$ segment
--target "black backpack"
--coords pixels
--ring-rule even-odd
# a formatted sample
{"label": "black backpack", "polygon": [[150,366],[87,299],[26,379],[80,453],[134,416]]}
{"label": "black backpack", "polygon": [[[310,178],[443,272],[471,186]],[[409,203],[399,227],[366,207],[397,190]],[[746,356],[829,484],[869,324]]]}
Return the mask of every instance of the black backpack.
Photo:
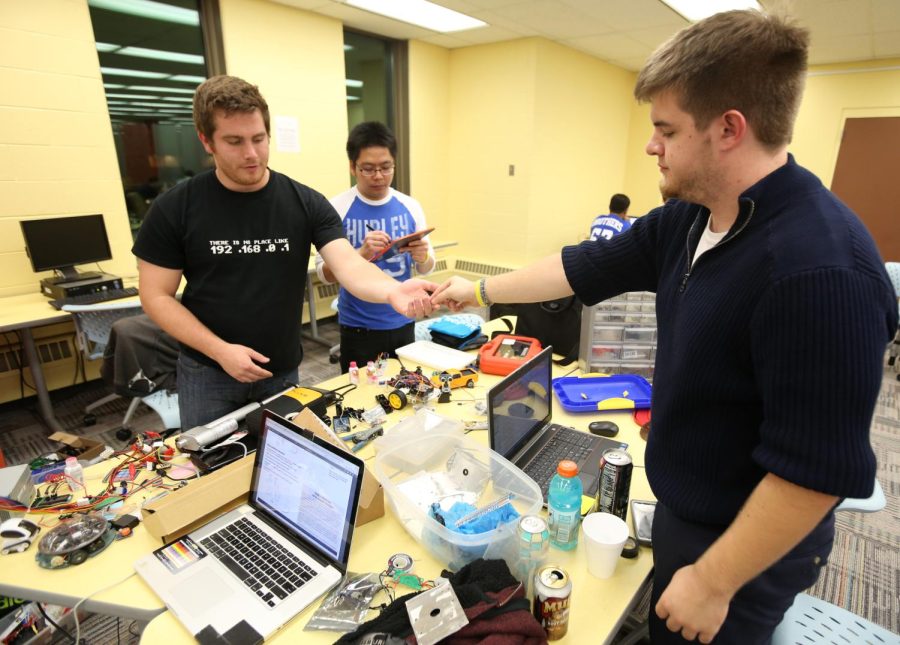
{"label": "black backpack", "polygon": [[496,304],[491,306],[490,317],[495,318],[512,315],[517,316],[517,321],[514,330],[510,322],[506,321],[509,331],[517,335],[530,337],[538,339],[543,347],[552,345],[554,353],[564,356],[562,360],[556,362],[560,365],[567,365],[577,359],[579,351],[581,320],[583,305],[575,295],[568,297],[536,303]]}

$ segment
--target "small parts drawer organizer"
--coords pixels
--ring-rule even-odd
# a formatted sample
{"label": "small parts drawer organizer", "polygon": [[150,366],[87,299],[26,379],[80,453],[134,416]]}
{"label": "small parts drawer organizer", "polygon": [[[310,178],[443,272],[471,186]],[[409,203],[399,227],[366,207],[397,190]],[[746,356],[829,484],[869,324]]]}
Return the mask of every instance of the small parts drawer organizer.
{"label": "small parts drawer organizer", "polygon": [[579,358],[579,367],[585,373],[635,374],[652,381],[656,355],[657,339],[655,294],[648,292],[628,292],[583,309]]}

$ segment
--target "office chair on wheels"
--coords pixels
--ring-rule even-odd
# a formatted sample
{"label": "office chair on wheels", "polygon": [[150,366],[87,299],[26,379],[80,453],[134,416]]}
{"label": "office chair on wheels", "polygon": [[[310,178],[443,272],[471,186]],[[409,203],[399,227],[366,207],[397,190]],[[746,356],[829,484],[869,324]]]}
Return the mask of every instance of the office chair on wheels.
{"label": "office chair on wheels", "polygon": [[[84,425],[89,426],[97,421],[92,411],[123,396],[132,397],[116,437],[126,441],[131,436],[130,422],[139,404],[144,403],[159,414],[166,429],[180,428],[177,397],[172,388],[164,387],[167,376],[171,376],[174,383],[174,362],[177,358],[178,348],[174,340],[163,332],[143,313],[139,302],[132,300],[106,302],[92,305],[64,305],[62,309],[72,314],[79,345],[85,360],[105,359],[101,370],[104,380],[113,385],[115,391],[85,406]],[[122,350],[115,356],[116,338]]]}

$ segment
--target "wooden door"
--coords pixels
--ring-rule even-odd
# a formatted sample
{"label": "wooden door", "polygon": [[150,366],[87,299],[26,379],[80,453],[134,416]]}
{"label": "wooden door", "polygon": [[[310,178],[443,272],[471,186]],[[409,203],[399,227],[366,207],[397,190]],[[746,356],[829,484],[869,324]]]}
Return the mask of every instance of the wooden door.
{"label": "wooden door", "polygon": [[831,188],[834,193],[858,214],[872,235],[885,261],[900,261],[900,117],[875,117],[871,118],[851,118],[846,120]]}

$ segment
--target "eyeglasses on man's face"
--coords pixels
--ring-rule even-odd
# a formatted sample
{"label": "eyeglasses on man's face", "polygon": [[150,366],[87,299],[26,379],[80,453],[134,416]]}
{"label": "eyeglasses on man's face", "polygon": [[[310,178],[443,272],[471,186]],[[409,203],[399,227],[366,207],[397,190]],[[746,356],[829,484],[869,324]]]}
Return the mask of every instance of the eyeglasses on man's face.
{"label": "eyeglasses on man's face", "polygon": [[363,177],[373,177],[379,172],[384,176],[391,176],[394,172],[395,168],[394,164],[387,164],[382,166],[356,166],[357,170]]}

